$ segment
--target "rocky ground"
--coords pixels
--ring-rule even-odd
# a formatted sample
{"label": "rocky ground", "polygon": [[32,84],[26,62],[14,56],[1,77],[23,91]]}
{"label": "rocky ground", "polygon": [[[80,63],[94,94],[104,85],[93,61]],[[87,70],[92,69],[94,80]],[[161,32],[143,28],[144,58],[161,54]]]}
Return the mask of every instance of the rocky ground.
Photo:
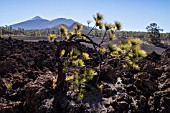
{"label": "rocky ground", "polygon": [[[159,47],[158,45],[158,47],[144,40],[146,40],[145,38],[143,41],[143,45],[142,43],[141,48],[147,51],[147,53],[152,53],[154,51],[159,54],[161,54],[166,48],[170,48],[170,44],[168,43],[166,43],[162,45],[159,45],[163,47]],[[44,41],[48,41],[48,38],[46,37],[12,37],[13,39],[22,40],[29,42],[31,41],[32,42]],[[100,43],[102,39],[98,37],[91,37],[93,41],[97,42],[95,43]],[[119,38],[121,37],[117,38],[116,39],[112,41],[112,43],[116,43],[116,44],[120,42],[120,41],[126,39],[124,38]],[[62,39],[58,38],[55,40],[59,41]],[[93,46],[89,45],[87,46],[91,47]],[[106,44],[105,42],[104,45]]]}
{"label": "rocky ground", "polygon": [[[119,74],[119,70],[115,70],[111,67],[106,65],[102,67],[102,72],[100,82],[103,86],[103,89],[98,89],[91,84],[91,87],[86,89],[85,97],[81,103],[73,99],[74,95],[70,94],[68,90],[68,96],[61,96],[60,105],[56,105],[57,101],[58,102],[57,98],[60,92],[55,91],[52,86],[52,81],[56,76],[56,64],[54,58],[54,44],[47,41],[31,42],[26,42],[22,40],[6,39],[0,39],[0,113],[81,113],[79,112],[86,113],[170,113],[170,49],[164,50],[164,52],[160,55],[154,52],[153,52],[139,62],[141,69],[140,71],[129,70],[123,75]],[[87,51],[92,51],[91,49],[81,45],[74,45]],[[146,51],[151,51],[148,50],[145,47]]]}

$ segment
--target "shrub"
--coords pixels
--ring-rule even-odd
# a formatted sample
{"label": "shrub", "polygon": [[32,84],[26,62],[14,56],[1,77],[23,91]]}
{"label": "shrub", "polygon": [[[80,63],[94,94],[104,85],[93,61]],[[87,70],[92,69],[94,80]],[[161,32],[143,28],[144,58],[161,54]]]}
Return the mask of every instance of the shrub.
{"label": "shrub", "polygon": [[[113,23],[104,23],[103,21],[104,17],[102,14],[98,13],[94,16],[93,16],[95,23],[94,27],[89,31],[89,33],[85,34],[81,32],[82,28],[82,24],[81,23],[77,23],[73,27],[74,31],[68,31],[65,26],[60,26],[59,29],[61,35],[62,36],[60,37],[65,39],[59,43],[56,48],[56,56],[55,54],[57,65],[58,63],[58,76],[57,80],[56,85],[55,85],[58,90],[63,90],[63,88],[66,93],[66,81],[69,82],[72,89],[77,95],[79,99],[82,99],[84,95],[86,84],[89,80],[92,80],[94,76],[97,76],[96,85],[98,84],[98,81],[100,77],[102,65],[107,64],[112,66],[117,69],[121,68],[125,68],[132,67],[135,69],[140,70],[139,66],[135,63],[138,59],[146,55],[146,52],[140,49],[140,44],[143,42],[139,39],[137,39],[129,38],[128,40],[122,41],[118,44],[112,44],[111,41],[116,38],[115,37],[115,33],[120,30],[122,29],[121,23],[117,21]],[[98,62],[98,68],[93,67],[89,65],[85,65],[85,62],[90,59],[91,59],[89,53],[88,53],[84,51],[80,51],[80,48],[76,48],[73,44],[74,43],[83,43],[81,42],[86,43],[92,45],[94,51],[97,56],[96,57],[96,58]],[[95,29],[101,30],[101,42],[99,43],[94,42],[90,36],[90,33]],[[110,63],[108,62],[118,62],[118,65],[116,67]],[[103,44],[105,42],[109,43],[107,47],[106,48]],[[52,40],[54,35],[50,35],[52,38],[48,38]]]}

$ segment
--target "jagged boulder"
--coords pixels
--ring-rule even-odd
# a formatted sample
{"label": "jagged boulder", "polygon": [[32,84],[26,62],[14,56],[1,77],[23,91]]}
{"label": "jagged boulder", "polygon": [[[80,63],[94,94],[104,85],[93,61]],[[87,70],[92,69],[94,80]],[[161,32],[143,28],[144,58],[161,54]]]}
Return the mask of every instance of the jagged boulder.
{"label": "jagged boulder", "polygon": [[5,94],[7,89],[5,84],[0,78],[0,97],[1,97]]}

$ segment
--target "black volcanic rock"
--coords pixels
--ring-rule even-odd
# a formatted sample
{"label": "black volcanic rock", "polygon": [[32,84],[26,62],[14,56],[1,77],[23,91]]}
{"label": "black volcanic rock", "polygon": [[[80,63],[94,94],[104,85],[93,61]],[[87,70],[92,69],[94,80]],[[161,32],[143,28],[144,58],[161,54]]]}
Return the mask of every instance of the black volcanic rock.
{"label": "black volcanic rock", "polygon": [[[96,67],[94,64],[96,60],[96,56],[93,49],[81,44],[73,42],[66,42],[62,41],[54,43],[46,42],[48,41],[32,42],[25,42],[21,40],[10,39],[0,39],[0,108],[0,113],[170,113],[170,63],[170,49],[168,49],[160,56],[152,54],[141,60],[140,64],[141,70],[134,75],[130,69],[123,73],[119,73],[123,70],[111,68],[105,64],[101,71],[101,79],[99,79],[99,85],[103,85],[103,88],[96,87],[96,81],[95,77],[94,80],[87,82],[87,86],[84,94],[84,98],[81,102],[76,99],[76,95],[69,86],[70,82],[66,82],[67,96],[63,90],[53,89],[53,79],[57,76],[56,72],[57,66],[54,58],[55,46],[57,45],[63,49],[70,47],[70,49],[73,47],[77,49],[81,52],[85,52],[90,53],[90,61],[84,62],[95,68]],[[34,19],[42,19],[37,17]]]}

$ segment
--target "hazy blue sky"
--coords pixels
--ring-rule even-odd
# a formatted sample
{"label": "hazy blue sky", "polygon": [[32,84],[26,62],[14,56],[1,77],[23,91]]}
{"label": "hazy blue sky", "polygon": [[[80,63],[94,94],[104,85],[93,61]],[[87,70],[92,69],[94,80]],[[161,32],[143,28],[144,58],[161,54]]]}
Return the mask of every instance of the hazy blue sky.
{"label": "hazy blue sky", "polygon": [[123,30],[133,30],[137,31],[141,30],[142,31],[146,31],[145,29],[148,24],[152,22],[156,22],[160,27],[164,29],[165,32],[170,32],[170,0],[1,0],[0,3],[0,26],[9,25],[30,19],[36,16],[39,16],[43,18],[51,20],[51,19],[55,19],[61,17],[70,18],[80,22],[86,25],[86,21],[90,19],[93,20],[92,16],[98,12],[102,13],[105,17],[105,21],[109,22],[113,22],[116,20],[120,21],[123,25]]}

